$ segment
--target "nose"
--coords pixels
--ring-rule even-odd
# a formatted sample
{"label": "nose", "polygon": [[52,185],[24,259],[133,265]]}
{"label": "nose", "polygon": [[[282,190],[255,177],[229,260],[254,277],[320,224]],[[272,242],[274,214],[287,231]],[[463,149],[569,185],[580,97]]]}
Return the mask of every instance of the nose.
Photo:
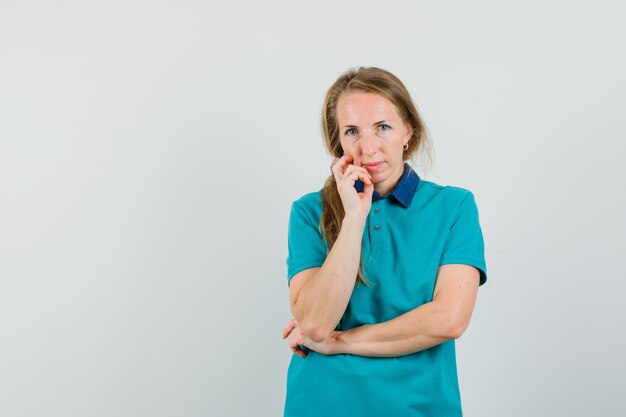
{"label": "nose", "polygon": [[376,141],[377,139],[373,133],[368,131],[362,135],[361,141],[361,150],[363,154],[370,154],[374,153],[376,145]]}

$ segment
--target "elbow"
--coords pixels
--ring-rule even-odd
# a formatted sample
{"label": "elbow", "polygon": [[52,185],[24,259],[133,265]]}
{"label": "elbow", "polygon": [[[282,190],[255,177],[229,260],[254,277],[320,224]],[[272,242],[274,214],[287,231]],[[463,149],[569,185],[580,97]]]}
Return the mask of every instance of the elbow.
{"label": "elbow", "polygon": [[463,334],[465,329],[461,327],[457,326],[455,328],[454,326],[448,334],[448,338],[451,339],[459,339],[462,335]]}
{"label": "elbow", "polygon": [[300,318],[300,316],[293,308],[292,312],[297,321],[301,331],[304,336],[312,340],[317,343],[323,342],[329,337],[333,330],[327,330],[320,326],[316,323],[309,320],[305,317]]}
{"label": "elbow", "polygon": [[312,340],[317,343],[321,343],[328,339],[333,330],[327,330],[318,326],[314,324],[305,323],[305,325],[301,325],[301,330],[304,336]]}
{"label": "elbow", "polygon": [[450,325],[446,328],[448,329],[447,334],[448,339],[459,339],[463,334],[467,328],[468,323],[464,321],[460,320],[452,320]]}
{"label": "elbow", "polygon": [[333,330],[334,329],[327,329],[319,325],[320,324],[309,319],[310,315],[302,314],[297,310],[295,302],[291,309],[294,317],[297,321],[301,331],[304,336],[308,338],[317,343],[321,343],[328,339]]}

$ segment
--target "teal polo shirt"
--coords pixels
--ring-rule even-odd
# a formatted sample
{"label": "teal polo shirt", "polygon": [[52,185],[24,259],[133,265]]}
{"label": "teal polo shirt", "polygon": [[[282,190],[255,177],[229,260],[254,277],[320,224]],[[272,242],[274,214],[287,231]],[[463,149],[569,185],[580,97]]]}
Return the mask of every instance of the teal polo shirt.
{"label": "teal polo shirt", "polygon": [[[345,330],[364,325],[388,321],[432,300],[438,266],[446,264],[468,264],[480,269],[480,286],[486,282],[487,276],[483,239],[477,206],[472,191],[454,186],[444,186],[421,179],[406,162],[403,173],[395,188],[383,197],[374,192],[371,210],[367,218],[362,241],[362,256],[365,275],[373,285],[357,284],[336,330]],[[326,355],[310,350],[306,359],[293,354],[288,368],[287,389],[284,411],[284,417],[334,417],[338,416],[379,417],[385,416],[402,417],[461,417],[462,413],[456,366],[455,340],[450,340],[428,349],[399,357],[371,357],[347,354]],[[289,218],[287,270],[288,286],[293,276],[304,269],[322,266],[329,250],[323,241],[319,223],[322,211],[320,190],[305,195],[293,202]],[[354,188],[363,189],[358,181]]]}

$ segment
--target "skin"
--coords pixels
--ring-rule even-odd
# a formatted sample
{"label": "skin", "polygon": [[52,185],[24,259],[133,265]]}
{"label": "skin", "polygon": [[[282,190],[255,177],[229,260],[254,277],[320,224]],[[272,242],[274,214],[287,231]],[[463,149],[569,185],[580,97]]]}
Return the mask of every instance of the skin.
{"label": "skin", "polygon": [[437,276],[433,300],[388,321],[374,324],[367,324],[343,331],[333,330],[327,339],[320,341],[315,341],[306,336],[295,319],[290,320],[283,330],[283,339],[287,338],[288,345],[293,352],[304,359],[309,353],[301,350],[299,345],[303,345],[319,353],[327,355],[342,354],[349,354],[373,357],[396,357],[415,353],[452,339],[458,339],[467,329],[476,300],[479,283],[479,272],[475,267],[464,264],[448,264],[439,266]]}
{"label": "skin", "polygon": [[[386,322],[362,326],[344,331],[332,331],[328,338],[322,341],[315,341],[306,336],[295,319],[290,320],[283,330],[283,339],[286,339],[292,352],[304,358],[308,354],[297,345],[304,345],[317,352],[324,354],[347,353],[368,356],[399,356],[419,351],[460,336],[468,326],[478,290],[478,270],[472,266],[460,264],[440,265],[437,275],[433,301]],[[337,120],[340,127],[340,141],[345,154],[332,168],[347,219],[363,219],[368,216],[372,203],[372,194],[374,189],[384,196],[393,189],[401,177],[404,168],[403,147],[410,139],[413,132],[409,123],[403,121],[392,102],[377,94],[357,92],[341,94],[337,104]],[[365,184],[363,193],[357,193],[354,184],[358,178]],[[382,166],[376,171],[362,165],[372,162],[382,162]],[[303,283],[292,280],[292,291],[296,293]],[[304,273],[313,274],[318,268],[312,268]]]}
{"label": "skin", "polygon": [[[296,274],[290,281],[290,304],[293,315],[299,321],[302,331],[313,340],[321,341],[326,340],[331,330],[344,313],[354,288],[354,277],[357,273],[360,255],[360,249],[364,227],[371,207],[374,188],[366,169],[349,163],[351,157],[344,155],[332,168],[343,206],[347,211],[342,221],[341,229],[334,244],[327,257],[322,268],[309,268]],[[357,193],[354,186],[357,178],[361,178],[365,184],[363,193]],[[318,294],[324,294],[321,298]]]}
{"label": "skin", "polygon": [[[403,147],[410,139],[413,133],[410,123],[403,121],[393,103],[378,94],[358,92],[344,93],[339,97],[337,104],[337,120],[340,131],[340,142],[345,154],[352,159],[349,164],[364,168],[370,176],[375,189],[382,197],[393,189],[402,175],[404,167]],[[382,167],[374,171],[362,165],[373,162],[383,162]]]}
{"label": "skin", "polygon": [[[350,92],[341,94],[337,102],[337,119],[340,141],[344,154],[333,167],[338,189],[347,217],[367,217],[372,206],[372,195],[374,188],[382,197],[391,191],[399,180],[404,170],[403,147],[410,139],[413,133],[410,123],[403,121],[393,103],[387,99],[377,94],[361,92]],[[297,346],[306,342],[296,320],[292,319],[283,330],[283,339],[287,338],[291,351],[305,358],[306,353]],[[353,186],[358,178],[364,182],[364,193],[358,193]],[[374,162],[382,162],[382,166],[375,170],[361,165]],[[318,350],[326,347],[317,345]]]}

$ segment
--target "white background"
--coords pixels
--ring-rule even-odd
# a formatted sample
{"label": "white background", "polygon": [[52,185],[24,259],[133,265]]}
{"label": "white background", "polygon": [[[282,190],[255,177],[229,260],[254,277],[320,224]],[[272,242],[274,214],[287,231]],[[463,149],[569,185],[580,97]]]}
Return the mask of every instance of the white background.
{"label": "white background", "polygon": [[464,411],[467,417],[625,415],[624,302],[625,209],[626,73],[624,7],[619,1],[330,2],[232,2],[225,6],[204,1],[0,1],[0,417],[44,416],[280,416],[283,410],[287,367],[291,354],[280,334],[290,317],[285,261],[288,213],[292,200],[322,187],[330,160],[323,147],[319,119],[325,90],[346,68],[374,65],[394,72],[408,87],[431,134],[435,148],[435,166],[422,178],[473,190],[479,208],[489,279],[481,289],[469,329],[457,342],[458,371]]}

